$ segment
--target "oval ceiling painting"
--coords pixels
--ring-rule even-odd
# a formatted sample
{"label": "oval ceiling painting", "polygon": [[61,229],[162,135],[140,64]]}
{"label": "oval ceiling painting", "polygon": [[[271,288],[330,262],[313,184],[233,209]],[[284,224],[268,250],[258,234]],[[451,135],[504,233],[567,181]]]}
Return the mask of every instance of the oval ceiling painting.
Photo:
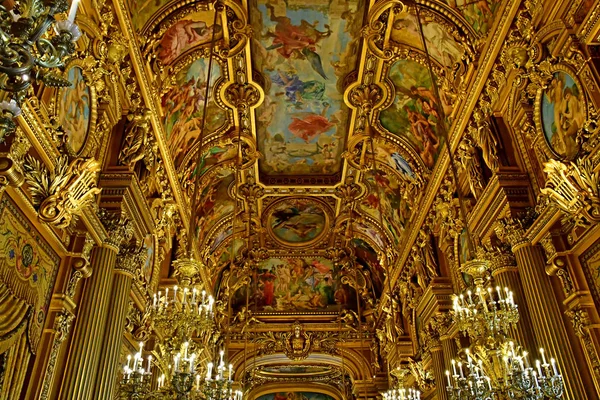
{"label": "oval ceiling painting", "polygon": [[324,205],[319,202],[309,198],[288,198],[277,202],[267,211],[267,225],[275,239],[283,244],[293,246],[302,246],[315,242],[323,236],[327,222],[327,216],[324,210]]}
{"label": "oval ceiling painting", "polygon": [[59,118],[67,136],[67,144],[76,155],[81,151],[85,143],[90,124],[91,116],[91,92],[83,77],[82,69],[78,67],[74,67],[68,70],[67,78],[71,83],[71,87],[61,89],[59,96],[58,109]]}
{"label": "oval ceiling painting", "polygon": [[576,139],[577,133],[583,126],[586,117],[585,108],[585,101],[583,95],[576,82],[571,75],[562,71],[553,73],[553,77],[547,89],[543,93],[541,105],[541,116],[543,131],[546,141],[555,153],[564,158],[571,159],[577,154],[579,149]]}

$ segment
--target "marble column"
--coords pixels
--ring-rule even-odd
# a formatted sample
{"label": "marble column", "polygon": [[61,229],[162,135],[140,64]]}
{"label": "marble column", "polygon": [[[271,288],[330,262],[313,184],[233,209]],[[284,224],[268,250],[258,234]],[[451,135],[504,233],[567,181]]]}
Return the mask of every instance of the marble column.
{"label": "marble column", "polygon": [[103,353],[101,359],[94,392],[94,398],[101,399],[111,399],[119,377],[120,364],[119,364],[124,330],[129,309],[129,299],[135,270],[143,264],[145,253],[134,248],[121,249],[114,272],[114,276],[111,299],[102,349]]}
{"label": "marble column", "polygon": [[75,330],[59,399],[92,399],[92,396],[97,368],[102,352],[102,338],[104,334],[106,318],[110,301],[113,270],[116,262],[118,247],[110,245],[103,247],[97,247],[92,252],[92,276],[86,280],[81,301],[77,311]]}
{"label": "marble column", "polygon": [[[559,369],[564,378],[565,390],[564,399],[579,400],[595,397],[595,391],[590,387],[590,395],[593,391],[594,396],[588,397],[586,389],[583,383],[568,335],[558,300],[555,294],[549,277],[545,271],[545,261],[542,248],[538,246],[533,246],[525,237],[525,232],[518,222],[510,221],[503,223],[502,234],[512,247],[522,285],[523,292],[530,315],[535,338],[540,347],[544,348],[547,359],[554,357],[557,361]],[[520,306],[520,310],[526,307]]]}

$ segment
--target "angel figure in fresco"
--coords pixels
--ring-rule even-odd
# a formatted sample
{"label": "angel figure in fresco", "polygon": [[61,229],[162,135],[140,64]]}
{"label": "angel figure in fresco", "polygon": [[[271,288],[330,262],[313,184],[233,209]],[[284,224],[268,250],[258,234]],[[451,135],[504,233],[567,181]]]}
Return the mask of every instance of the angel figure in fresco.
{"label": "angel figure in fresco", "polygon": [[430,168],[434,166],[434,155],[439,145],[439,140],[434,133],[429,121],[421,114],[411,110],[405,106],[404,108],[408,115],[408,119],[411,126],[411,131],[415,138],[421,143],[422,147],[421,156],[425,164]]}
{"label": "angel figure in fresco", "polygon": [[325,106],[321,114],[309,113],[298,113],[292,116],[292,121],[289,125],[288,128],[291,133],[305,141],[307,144],[314,138],[328,131],[336,125],[337,120],[329,120],[326,115],[330,105],[325,102]]}
{"label": "angel figure in fresco", "polygon": [[213,36],[213,30],[215,33],[215,38],[217,38],[221,31],[220,26],[210,27],[203,21],[183,20],[179,20],[176,24],[169,28],[161,42],[159,57],[164,65],[170,64],[173,61],[186,50],[197,44],[205,44],[210,42]]}
{"label": "angel figure in fresco", "polygon": [[272,4],[268,3],[265,5],[269,11],[271,21],[276,23],[274,31],[268,31],[265,36],[273,39],[272,45],[266,48],[269,50],[275,50],[286,59],[294,59],[307,60],[315,72],[316,72],[325,79],[328,79],[323,68],[321,58],[316,52],[316,45],[324,38],[330,36],[332,32],[328,25],[325,25],[326,31],[324,32],[317,30],[318,20],[311,24],[303,19],[299,25],[293,25],[289,17],[275,15],[275,10]]}
{"label": "angel figure in fresco", "polygon": [[301,109],[305,102],[322,101],[325,91],[325,85],[321,82],[313,80],[305,82],[301,81],[296,73],[292,70],[285,72],[278,70],[271,75],[272,82],[283,88],[285,92],[286,100],[297,108]]}

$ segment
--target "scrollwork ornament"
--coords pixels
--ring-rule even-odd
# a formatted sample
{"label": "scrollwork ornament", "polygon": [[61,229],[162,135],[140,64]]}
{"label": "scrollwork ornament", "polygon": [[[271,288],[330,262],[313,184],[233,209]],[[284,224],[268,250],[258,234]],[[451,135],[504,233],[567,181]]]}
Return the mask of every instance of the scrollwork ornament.
{"label": "scrollwork ornament", "polygon": [[79,270],[73,270],[73,271],[69,280],[65,294],[69,297],[73,299],[75,296],[77,288],[79,282],[83,277],[83,273]]}
{"label": "scrollwork ornament", "polygon": [[70,162],[67,155],[60,156],[56,165],[51,171],[40,161],[28,154],[24,165],[25,177],[29,191],[32,195],[32,201],[38,212],[38,216],[41,221],[60,228],[67,228],[73,219],[85,206],[91,202],[100,191],[96,186],[101,165],[94,159],[77,158]]}
{"label": "scrollwork ornament", "polygon": [[576,309],[566,311],[565,313],[572,323],[575,332],[582,342],[585,349],[596,378],[600,378],[600,359],[597,352],[591,335],[589,330],[592,325],[588,312],[584,309],[580,307],[574,308]]}

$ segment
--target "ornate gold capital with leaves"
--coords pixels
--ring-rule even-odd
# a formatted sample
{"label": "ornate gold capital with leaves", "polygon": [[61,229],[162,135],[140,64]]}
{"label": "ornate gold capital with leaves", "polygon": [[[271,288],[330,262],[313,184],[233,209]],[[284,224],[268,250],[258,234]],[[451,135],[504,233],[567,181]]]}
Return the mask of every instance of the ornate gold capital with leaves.
{"label": "ornate gold capital with leaves", "polygon": [[117,212],[101,209],[98,214],[100,219],[108,233],[108,236],[105,241],[105,245],[112,248],[119,253],[121,243],[130,241],[133,236],[134,230],[132,223],[127,217],[124,212]]}

